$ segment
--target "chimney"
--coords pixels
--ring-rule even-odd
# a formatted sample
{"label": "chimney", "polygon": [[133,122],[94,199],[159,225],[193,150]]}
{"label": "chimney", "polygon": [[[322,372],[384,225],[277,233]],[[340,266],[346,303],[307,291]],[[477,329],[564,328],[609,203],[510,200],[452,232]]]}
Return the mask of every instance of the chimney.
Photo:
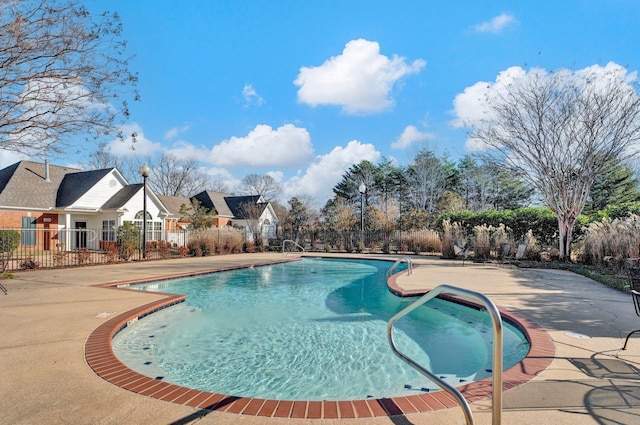
{"label": "chimney", "polygon": [[46,182],[50,182],[50,176],[49,163],[48,159],[45,159],[45,180]]}

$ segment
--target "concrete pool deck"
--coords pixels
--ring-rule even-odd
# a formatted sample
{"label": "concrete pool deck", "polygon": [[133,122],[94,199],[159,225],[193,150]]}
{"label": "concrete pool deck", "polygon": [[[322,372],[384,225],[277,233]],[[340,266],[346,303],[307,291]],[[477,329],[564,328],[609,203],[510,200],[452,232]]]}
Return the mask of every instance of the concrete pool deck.
{"label": "concrete pool deck", "polygon": [[[198,270],[230,267],[282,259],[282,254],[243,254],[235,255],[16,273],[16,279],[1,281],[10,293],[0,296],[0,424],[263,424],[463,424],[465,419],[459,408],[401,416],[335,420],[291,419],[270,418],[202,410],[163,401],[124,390],[100,378],[86,363],[84,349],[88,336],[109,318],[161,298],[153,294],[105,289],[94,285],[142,278],[167,276]],[[424,290],[445,283],[483,292],[498,305],[540,325],[547,330],[555,345],[556,353],[549,367],[528,383],[504,392],[502,424],[623,424],[640,422],[640,337],[632,337],[627,350],[620,350],[627,332],[640,327],[640,319],[635,315],[630,296],[569,272],[496,266],[491,264],[462,263],[428,257],[411,257],[416,267],[412,276],[402,275],[395,280],[405,290]],[[490,399],[471,404],[477,424],[491,424]]]}

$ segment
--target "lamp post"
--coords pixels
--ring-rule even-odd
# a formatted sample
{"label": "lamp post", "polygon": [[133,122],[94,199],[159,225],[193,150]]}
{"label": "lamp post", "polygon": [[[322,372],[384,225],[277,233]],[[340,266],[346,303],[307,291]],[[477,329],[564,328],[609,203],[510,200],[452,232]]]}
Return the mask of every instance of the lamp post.
{"label": "lamp post", "polygon": [[147,228],[147,221],[146,217],[147,213],[147,178],[150,172],[149,168],[146,163],[140,168],[140,173],[143,178],[143,225],[142,248],[142,255],[143,259],[146,259],[146,250]]}
{"label": "lamp post", "polygon": [[363,181],[359,186],[359,188],[358,189],[361,195],[361,243],[364,247],[364,196],[367,190],[367,187]]}

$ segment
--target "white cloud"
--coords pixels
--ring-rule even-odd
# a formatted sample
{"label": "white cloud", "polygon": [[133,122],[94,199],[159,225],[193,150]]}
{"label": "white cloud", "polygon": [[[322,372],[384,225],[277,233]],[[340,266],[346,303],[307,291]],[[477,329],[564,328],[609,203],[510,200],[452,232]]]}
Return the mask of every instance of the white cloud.
{"label": "white cloud", "polygon": [[181,127],[174,127],[170,129],[165,133],[164,138],[166,140],[172,140],[176,139],[179,135],[189,130],[190,126],[189,125],[185,125]]}
{"label": "white cloud", "polygon": [[[611,83],[615,84],[628,85],[629,90],[634,90],[632,85],[636,82],[638,77],[637,72],[630,72],[625,68],[610,61],[606,66],[594,65],[578,70],[562,69],[556,70],[552,74],[541,68],[533,68],[527,71],[520,67],[511,67],[497,75],[495,82],[479,82],[469,87],[465,88],[464,92],[457,95],[454,100],[454,113],[456,117],[450,124],[454,127],[472,127],[482,125],[483,121],[491,121],[492,113],[488,105],[493,101],[506,95],[511,88],[520,84],[526,84],[531,78],[546,78],[551,75],[563,77],[564,81],[574,87],[589,84],[595,84],[595,87],[607,90]],[[468,139],[466,144],[467,150],[479,150],[484,148],[475,141]]]}
{"label": "white cloud", "polygon": [[207,159],[201,158],[214,165],[222,167],[238,168],[247,167],[294,167],[306,162],[312,155],[313,149],[309,133],[303,128],[296,127],[290,124],[286,124],[275,130],[267,125],[258,125],[244,137],[233,137],[220,143],[213,147]]}
{"label": "white cloud", "polygon": [[457,127],[469,126],[479,122],[484,119],[488,118],[490,113],[487,103],[490,99],[500,96],[510,84],[526,75],[526,71],[521,67],[515,66],[501,72],[497,75],[495,83],[480,81],[469,87],[465,88],[464,92],[457,95],[454,100],[454,113],[457,118],[451,122],[452,126]]}
{"label": "white cloud", "polygon": [[244,105],[246,109],[250,106],[260,106],[264,103],[264,99],[258,94],[251,84],[245,84],[242,93],[245,103]]}
{"label": "white cloud", "polygon": [[30,160],[39,161],[39,159],[32,158],[25,154],[16,152],[10,150],[0,149],[0,169],[8,166],[20,161],[25,160]]}
{"label": "white cloud", "polygon": [[[112,141],[108,144],[108,148],[111,154],[124,157],[147,156],[151,156],[158,152],[163,151],[163,146],[159,143],[154,142],[146,138],[142,129],[137,123],[134,123],[121,126],[121,131],[125,137],[123,141],[118,139]],[[135,142],[132,136],[135,133]]]}
{"label": "white cloud", "polygon": [[473,26],[474,31],[481,33],[491,33],[496,34],[501,32],[509,26],[513,26],[518,24],[518,20],[514,16],[510,14],[503,13],[503,14],[497,16],[488,21]]}
{"label": "white cloud", "polygon": [[329,154],[317,156],[314,162],[308,167],[305,173],[291,178],[283,184],[283,192],[284,202],[294,196],[309,196],[321,207],[333,195],[332,188],[340,181],[344,174],[351,166],[365,160],[375,163],[381,155],[372,144],[364,144],[355,140],[348,143],[346,147],[335,147]]}
{"label": "white cloud", "polygon": [[197,147],[185,141],[179,141],[174,143],[172,147],[166,149],[166,152],[169,153],[175,157],[180,160],[192,160],[205,161],[209,157],[210,153],[210,149],[203,147]]}
{"label": "white cloud", "polygon": [[341,106],[344,112],[351,114],[363,114],[380,112],[394,105],[394,100],[389,96],[394,84],[400,79],[406,75],[420,72],[426,64],[425,60],[419,59],[410,64],[406,63],[405,58],[394,55],[391,59],[380,54],[380,48],[378,43],[360,39],[347,42],[342,54],[329,58],[319,67],[302,67],[298,76],[293,83],[300,87],[298,91],[298,101],[312,106],[323,105],[336,105]]}
{"label": "white cloud", "polygon": [[436,136],[432,133],[419,131],[415,126],[409,124],[404,130],[400,136],[391,145],[391,149],[404,149],[410,146],[411,144],[416,143],[424,142],[432,139]]}
{"label": "white cloud", "polygon": [[227,170],[223,168],[213,167],[215,168],[209,168],[206,172],[212,181],[216,181],[224,184],[230,192],[237,192],[242,185],[242,181]]}

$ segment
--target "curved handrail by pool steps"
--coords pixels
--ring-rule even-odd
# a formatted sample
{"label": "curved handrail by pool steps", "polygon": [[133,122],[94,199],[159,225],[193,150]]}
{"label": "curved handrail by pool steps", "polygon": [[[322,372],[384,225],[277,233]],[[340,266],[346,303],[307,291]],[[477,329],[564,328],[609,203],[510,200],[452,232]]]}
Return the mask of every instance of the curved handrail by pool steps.
{"label": "curved handrail by pool steps", "polygon": [[497,425],[501,424],[502,398],[503,341],[503,331],[500,313],[494,303],[482,293],[444,284],[435,288],[391,317],[388,324],[388,337],[392,351],[401,359],[421,373],[426,377],[437,384],[455,398],[464,412],[467,425],[473,425],[474,421],[470,406],[462,394],[453,386],[444,381],[403,353],[398,349],[394,341],[393,328],[396,321],[427,302],[441,294],[447,294],[459,296],[475,300],[481,303],[487,310],[491,317],[494,331],[493,340],[493,372],[492,395],[492,424]]}
{"label": "curved handrail by pool steps", "polygon": [[392,266],[387,272],[386,275],[387,279],[391,276],[393,272],[403,261],[407,263],[408,269],[407,267],[408,273],[410,276],[413,272],[413,266],[412,261],[409,257],[405,256],[403,256],[398,258]]}

